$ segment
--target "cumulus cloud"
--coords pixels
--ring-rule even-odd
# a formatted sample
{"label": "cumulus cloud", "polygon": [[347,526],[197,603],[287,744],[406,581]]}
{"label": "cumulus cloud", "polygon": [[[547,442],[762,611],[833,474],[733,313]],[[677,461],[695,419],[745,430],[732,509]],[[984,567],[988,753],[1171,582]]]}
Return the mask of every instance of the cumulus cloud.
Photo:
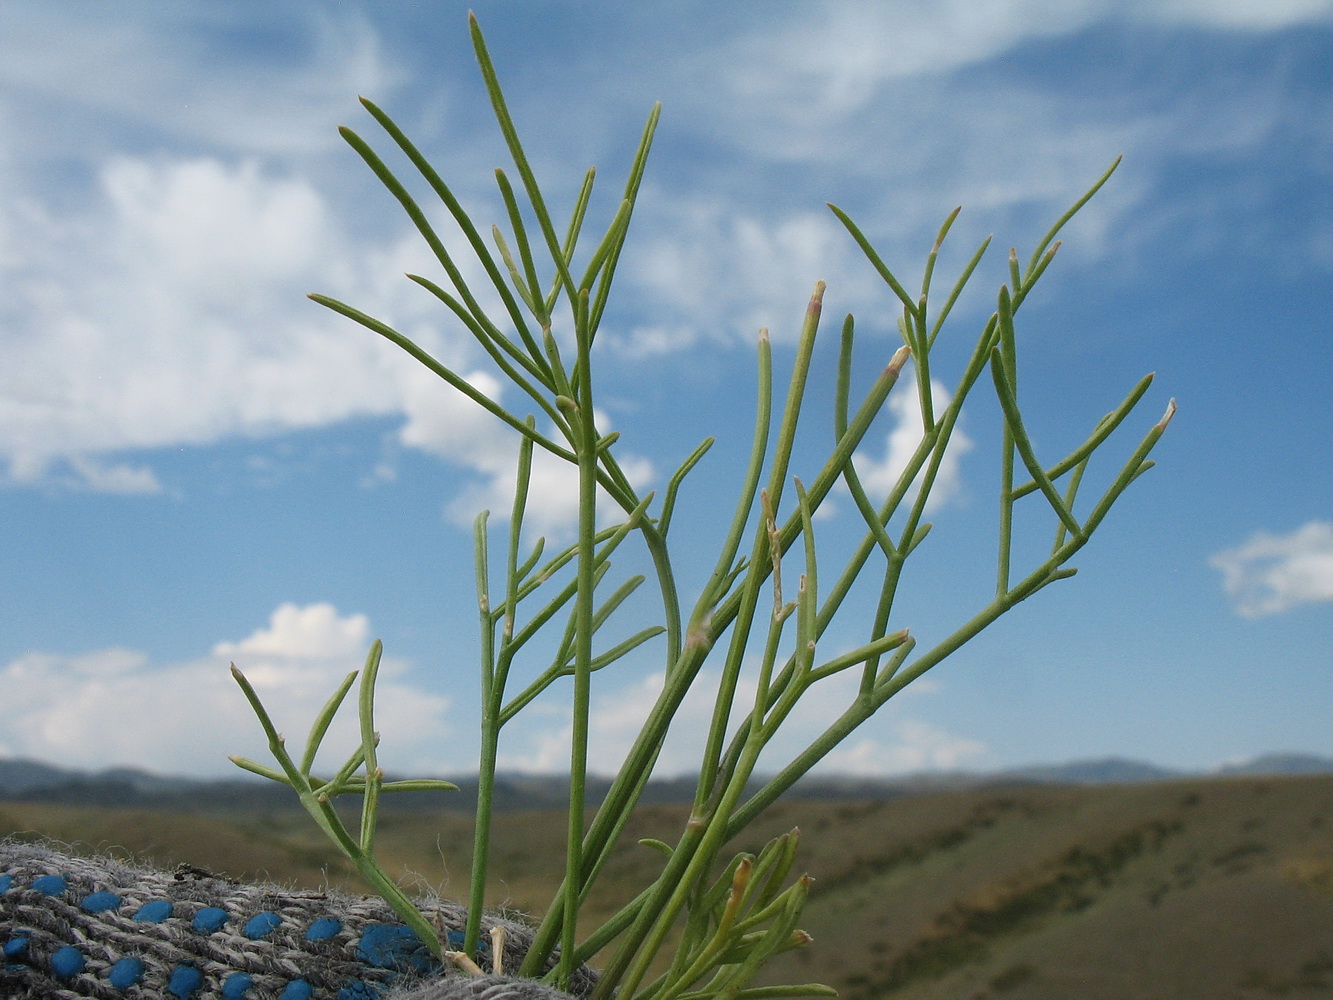
{"label": "cumulus cloud", "polygon": [[[11,482],[48,481],[59,466],[86,489],[117,493],[157,493],[162,487],[151,467],[101,458],[126,449],[146,449],[322,426],[364,415],[402,415],[399,442],[471,469],[484,479],[472,492],[490,501],[512,471],[515,438],[499,421],[388,344],[305,300],[308,288],[335,286],[360,307],[387,318],[445,364],[466,372],[473,347],[461,332],[435,326],[439,304],[401,276],[404,270],[421,270],[427,253],[413,233],[379,245],[356,245],[308,180],[268,171],[252,160],[118,158],[104,166],[96,208],[76,226],[34,214],[10,309],[14,324],[0,330],[0,344],[14,362],[0,371],[0,456],[7,457]],[[534,492],[533,515],[555,522],[569,513],[568,489]],[[467,379],[498,401],[503,386],[486,372],[472,371]],[[559,478],[559,463],[542,461],[537,475]],[[651,471],[644,463],[631,463],[641,479]]]}
{"label": "cumulus cloud", "polygon": [[353,234],[321,194],[357,167],[332,128],[360,91],[391,96],[402,70],[384,68],[376,29],[357,14],[302,13],[270,23],[273,33],[293,32],[290,57],[275,63],[232,48],[236,18],[231,12],[187,12],[152,20],[94,15],[74,27],[60,12],[35,7],[17,19],[0,15],[0,134],[25,137],[0,153],[0,279],[7,291],[0,313],[0,477],[22,484],[40,483],[121,494],[162,491],[149,456],[129,464],[115,453],[324,426],[358,416],[412,415],[406,395],[413,364],[382,342],[305,301],[311,289],[330,290],[397,324],[449,365],[466,365],[471,345],[449,324],[437,328],[441,308],[401,274],[424,269],[431,256],[405,222]]}
{"label": "cumulus cloud", "polygon": [[247,655],[272,657],[329,659],[350,658],[363,651],[368,641],[369,623],[366,615],[356,614],[341,619],[333,605],[322,603],[302,607],[286,602],[273,612],[269,628],[258,630],[240,642],[220,642],[212,650],[213,656],[234,658]]}
{"label": "cumulus cloud", "polygon": [[[207,655],[183,662],[155,663],[142,651],[113,648],[72,655],[31,652],[0,667],[0,685],[23,709],[0,716],[0,755],[30,757],[66,766],[98,769],[113,765],[137,766],[157,772],[231,776],[236,773],[226,756],[239,753],[267,763],[265,742],[258,724],[228,669],[228,660],[235,660],[258,691],[279,728],[298,739],[345,674],[362,666],[371,638],[365,615],[341,615],[329,604],[283,605],[274,611],[267,626],[240,640],[218,642]],[[437,758],[441,736],[447,733],[448,700],[412,683],[405,663],[386,656],[382,663],[376,703],[377,722],[386,734],[381,759],[388,770],[439,771],[444,764]],[[345,707],[326,740],[325,766],[338,766],[358,741],[354,705]]]}
{"label": "cumulus cloud", "polygon": [[346,272],[347,245],[310,183],[269,173],[253,162],[230,164],[213,159],[157,160],[122,158],[105,165],[96,207],[77,223],[35,220],[27,229],[26,259],[13,270],[7,322],[0,339],[10,362],[0,374],[0,453],[9,457],[12,478],[37,478],[55,459],[75,455],[90,460],[74,468],[94,487],[107,484],[90,461],[94,453],[216,440],[224,436],[319,425],[360,413],[383,412],[391,406],[394,368],[374,337],[333,336],[328,318],[303,297],[327,269]]}
{"label": "cumulus cloud", "polygon": [[[24,253],[11,267],[15,290],[6,307],[12,323],[0,328],[0,345],[12,361],[0,373],[0,457],[8,458],[9,480],[26,483],[74,480],[83,489],[122,494],[159,492],[162,488],[152,467],[107,458],[120,450],[209,443],[231,436],[268,434],[333,424],[353,417],[402,415],[399,443],[457,464],[479,476],[450,507],[450,520],[468,524],[481,505],[508,511],[517,437],[482,408],[379,339],[306,301],[307,289],[333,286],[360,308],[384,317],[490,397],[502,401],[505,387],[488,372],[468,369],[475,347],[456,326],[437,327],[441,307],[401,273],[422,270],[429,255],[413,232],[370,246],[349,236],[311,182],[243,160],[118,157],[103,166],[93,208],[77,224],[37,210],[26,221]],[[533,526],[545,531],[570,523],[577,499],[575,470],[542,453],[534,460]],[[462,266],[484,306],[499,311],[477,263]],[[651,478],[651,463],[627,455],[626,471],[637,484]]]}
{"label": "cumulus cloud", "polygon": [[1302,605],[1333,602],[1333,523],[1313,521],[1286,535],[1276,535],[1260,532],[1241,545],[1218,553],[1209,560],[1210,565],[1221,573],[1223,586],[1237,612],[1248,619],[1284,613]]}
{"label": "cumulus cloud", "polygon": [[795,342],[816,281],[836,274],[825,305],[843,312],[849,302],[858,305],[874,301],[881,287],[843,228],[829,212],[799,211],[771,216],[760,209],[723,204],[715,197],[696,194],[670,198],[670,204],[643,223],[648,233],[623,267],[624,278],[650,305],[642,314],[654,317],[653,324],[639,324],[614,343],[624,352],[640,356],[689,348],[703,338],[753,344],[760,328],[768,328],[773,342]]}

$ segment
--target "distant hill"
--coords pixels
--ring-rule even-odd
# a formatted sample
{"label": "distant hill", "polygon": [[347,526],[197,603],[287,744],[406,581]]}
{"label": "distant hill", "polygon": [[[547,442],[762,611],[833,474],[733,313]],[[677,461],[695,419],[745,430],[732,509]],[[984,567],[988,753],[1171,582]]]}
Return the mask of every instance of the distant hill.
{"label": "distant hill", "polygon": [[[1075,784],[1136,783],[1177,779],[1187,776],[1186,772],[1165,769],[1149,763],[1119,758],[1104,759],[1051,765],[1036,765],[1009,770],[1001,773],[1004,778],[1022,779],[1040,783]],[[1333,771],[1333,761],[1328,761],[1328,770]]]}
{"label": "distant hill", "polygon": [[[779,957],[765,973],[765,984],[827,982],[846,1000],[1316,1000],[1333,994],[1333,775],[1255,776],[1234,773],[1222,776],[1112,782],[1020,779],[885,798],[788,799],[776,803],[728,849],[754,851],[772,837],[798,827],[801,838],[796,870],[815,877],[801,924],[814,943]],[[182,861],[235,877],[317,888],[330,883],[364,893],[347,863],[299,810],[237,809],[227,813],[59,804],[0,800],[0,836],[47,837],[92,852],[136,855],[169,869]],[[466,898],[472,820],[461,812],[402,813],[382,817],[377,844],[390,871],[415,890]],[[554,810],[514,810],[492,828],[490,902],[535,915],[548,903],[564,864],[563,821]],[[662,855],[638,845],[643,838],[677,840],[688,818],[688,805],[650,805],[632,817],[591,898],[584,928],[590,932],[661,870]],[[1092,777],[1127,773],[1104,764],[1073,773]]]}
{"label": "distant hill", "polygon": [[[67,769],[21,758],[0,758],[0,800],[221,812],[240,808],[271,809],[294,805],[292,794],[284,787],[247,775],[231,779],[203,779],[160,775],[133,768],[116,768],[95,772]],[[807,778],[786,795],[790,800],[887,800],[928,791],[1020,784],[1088,785],[1152,782],[1204,776],[1169,770],[1142,761],[1108,758],[1051,765],[1036,765],[989,773],[931,772],[892,778],[821,776]],[[568,780],[553,776],[510,773],[498,776],[494,800],[497,810],[558,808],[568,801]],[[1293,753],[1263,755],[1247,762],[1227,765],[1212,773],[1223,776],[1333,774],[1333,759]],[[385,808],[392,812],[447,811],[472,812],[476,798],[476,778],[454,776],[459,792],[385,797]],[[651,781],[643,796],[645,804],[690,802],[695,788],[692,777]],[[588,801],[597,803],[609,788],[609,781],[593,777],[588,782]]]}
{"label": "distant hill", "polygon": [[1333,772],[1333,763],[1330,759],[1306,754],[1284,753],[1263,755],[1244,763],[1224,765],[1217,773],[1227,775],[1278,775],[1323,774]]}

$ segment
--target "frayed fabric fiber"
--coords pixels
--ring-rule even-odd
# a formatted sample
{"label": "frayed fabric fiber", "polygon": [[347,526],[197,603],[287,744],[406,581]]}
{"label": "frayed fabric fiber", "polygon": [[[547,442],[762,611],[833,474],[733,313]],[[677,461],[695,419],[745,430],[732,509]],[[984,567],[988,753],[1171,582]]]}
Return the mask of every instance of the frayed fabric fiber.
{"label": "frayed fabric fiber", "polygon": [[[236,881],[184,865],[172,873],[100,857],[79,857],[52,845],[0,839],[0,996],[7,1000],[212,1000],[581,1000],[596,986],[597,974],[585,966],[576,971],[570,996],[536,981],[494,974],[488,930],[504,928],[501,970],[518,968],[532,941],[533,929],[517,921],[487,913],[475,962],[485,974],[475,978],[442,967],[416,935],[383,900],[328,891],[308,892]],[[467,909],[443,899],[418,900],[418,904],[453,949],[461,946]]]}

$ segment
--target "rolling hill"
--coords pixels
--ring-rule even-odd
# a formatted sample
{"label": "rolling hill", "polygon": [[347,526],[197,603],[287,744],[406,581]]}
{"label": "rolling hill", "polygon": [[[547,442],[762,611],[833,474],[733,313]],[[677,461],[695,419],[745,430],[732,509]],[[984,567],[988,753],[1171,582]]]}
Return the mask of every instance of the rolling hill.
{"label": "rolling hill", "polygon": [[[1265,776],[1236,776],[1082,785],[1010,781],[876,798],[795,799],[779,802],[735,848],[751,850],[794,826],[803,834],[798,865],[816,878],[803,923],[816,942],[776,961],[766,975],[770,982],[827,982],[850,1000],[1056,1000],[1253,1000],[1333,997],[1333,775]],[[168,867],[184,861],[233,875],[305,885],[356,885],[347,867],[298,811],[277,801],[246,809],[134,808],[11,799],[0,803],[0,835],[55,838],[84,850],[131,853]],[[380,835],[385,864],[408,884],[459,897],[465,893],[471,825],[465,812],[399,811],[384,817]],[[513,810],[494,828],[492,900],[535,914],[545,904],[563,862],[563,843],[547,834],[564,824],[551,810]],[[648,806],[633,820],[592,904],[594,916],[608,914],[656,870],[661,855],[635,845],[642,836],[671,840],[685,819],[685,807],[670,803]]]}

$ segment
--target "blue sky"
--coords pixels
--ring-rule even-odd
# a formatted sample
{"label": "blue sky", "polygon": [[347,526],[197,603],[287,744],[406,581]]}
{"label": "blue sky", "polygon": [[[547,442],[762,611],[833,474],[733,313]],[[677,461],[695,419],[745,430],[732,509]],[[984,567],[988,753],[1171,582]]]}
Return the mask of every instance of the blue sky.
{"label": "blue sky", "polygon": [[[676,557],[687,594],[708,570],[751,433],[756,331],[768,326],[782,374],[814,281],[829,283],[800,473],[830,434],[828,402],[841,315],[856,313],[864,382],[897,348],[894,301],[824,203],[846,208],[911,288],[943,216],[963,205],[938,269],[949,281],[985,234],[996,240],[946,329],[933,373],[949,387],[1005,281],[1008,246],[1022,254],[1119,153],[1124,165],[1065,233],[1062,250],[1019,317],[1024,399],[1043,460],[1056,461],[1149,370],[1158,380],[1101,462],[1102,483],[1175,397],[1181,409],[1142,477],[1075,561],[1080,575],[1042,592],[891,702],[827,762],[830,770],[884,775],[933,768],[986,769],[1114,754],[1194,769],[1277,750],[1333,755],[1333,492],[1330,319],[1333,315],[1333,4],[1323,0],[707,3],[474,3],[538,176],[563,215],[588,165],[600,167],[591,217],[605,224],[651,103],[663,102],[663,119],[599,344],[602,422],[621,433],[622,462],[642,486],[658,489],[705,434],[719,441],[685,489]],[[376,636],[386,643],[380,719],[390,769],[456,773],[474,768],[478,662],[470,522],[486,506],[501,531],[515,444],[490,418],[376,337],[304,298],[324,291],[399,325],[480,386],[501,390],[481,351],[403,271],[435,275],[433,257],[335,129],[346,123],[383,147],[358,93],[384,106],[432,159],[481,223],[502,220],[492,169],[508,165],[467,40],[465,4],[370,3],[86,4],[14,0],[0,11],[0,754],[84,767],[131,764],[167,772],[227,774],[226,753],[263,754],[256,728],[225,667],[234,659],[273,703],[280,727],[295,735]],[[997,468],[994,405],[967,412],[897,616],[922,642],[944,635],[984,603],[993,584]],[[611,765],[661,679],[651,644],[596,680],[593,766]],[[562,688],[507,733],[505,766],[558,770],[568,741]],[[882,478],[915,432],[895,394],[861,450],[862,475]],[[571,507],[568,475],[547,468],[528,523],[567,539]],[[817,689],[772,761],[844,706],[848,691]],[[661,768],[686,771],[709,703],[701,690]],[[816,526],[829,552],[860,534],[845,494]]]}

